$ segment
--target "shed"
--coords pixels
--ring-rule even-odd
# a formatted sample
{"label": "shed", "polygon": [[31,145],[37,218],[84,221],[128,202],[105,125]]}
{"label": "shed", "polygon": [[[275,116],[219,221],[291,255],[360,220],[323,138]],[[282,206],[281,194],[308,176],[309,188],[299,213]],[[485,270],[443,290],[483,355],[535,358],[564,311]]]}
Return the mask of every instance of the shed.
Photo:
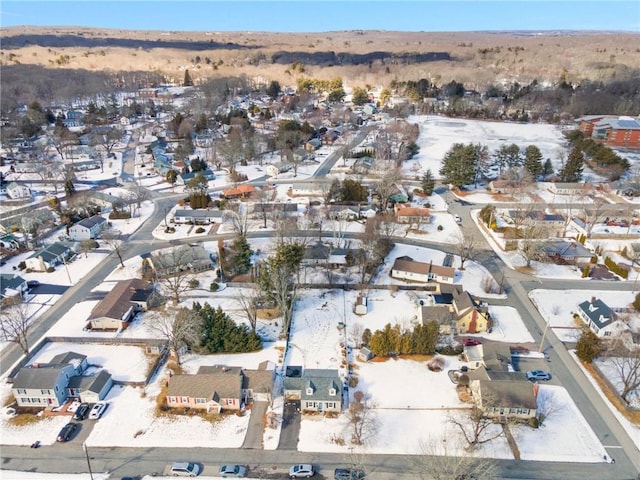
{"label": "shed", "polygon": [[358,355],[358,358],[362,361],[366,362],[370,360],[375,356],[371,350],[367,347],[362,347]]}
{"label": "shed", "polygon": [[368,312],[368,301],[366,296],[360,295],[359,295],[356,300],[355,308],[354,309],[354,313],[358,315],[366,315]]}

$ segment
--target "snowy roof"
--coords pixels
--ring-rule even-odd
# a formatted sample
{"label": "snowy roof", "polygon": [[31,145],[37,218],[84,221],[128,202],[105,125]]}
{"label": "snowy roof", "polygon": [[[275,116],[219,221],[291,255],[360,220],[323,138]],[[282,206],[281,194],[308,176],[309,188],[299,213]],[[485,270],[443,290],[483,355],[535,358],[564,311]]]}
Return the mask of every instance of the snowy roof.
{"label": "snowy roof", "polygon": [[61,353],[53,357],[50,361],[51,364],[72,364],[72,366],[77,367],[77,362],[79,359],[80,363],[87,359],[87,356],[76,352],[68,351],[70,352]]}

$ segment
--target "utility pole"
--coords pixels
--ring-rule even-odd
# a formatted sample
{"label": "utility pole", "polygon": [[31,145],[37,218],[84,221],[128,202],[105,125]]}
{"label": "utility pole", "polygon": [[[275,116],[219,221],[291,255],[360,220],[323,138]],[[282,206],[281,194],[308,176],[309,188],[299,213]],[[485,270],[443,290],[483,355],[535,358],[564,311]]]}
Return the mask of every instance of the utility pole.
{"label": "utility pole", "polygon": [[85,453],[86,458],[89,472],[90,478],[92,480],[94,480],[91,467],[89,453],[88,455],[88,450],[85,442],[83,442],[82,447]]}

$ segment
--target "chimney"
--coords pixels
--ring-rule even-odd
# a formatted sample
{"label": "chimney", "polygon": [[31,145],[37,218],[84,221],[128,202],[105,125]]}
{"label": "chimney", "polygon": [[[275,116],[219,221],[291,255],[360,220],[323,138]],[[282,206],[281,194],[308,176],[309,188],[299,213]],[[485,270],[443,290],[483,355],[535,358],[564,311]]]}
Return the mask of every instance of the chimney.
{"label": "chimney", "polygon": [[594,304],[596,302],[597,298],[594,296],[592,296],[590,302],[592,304]]}

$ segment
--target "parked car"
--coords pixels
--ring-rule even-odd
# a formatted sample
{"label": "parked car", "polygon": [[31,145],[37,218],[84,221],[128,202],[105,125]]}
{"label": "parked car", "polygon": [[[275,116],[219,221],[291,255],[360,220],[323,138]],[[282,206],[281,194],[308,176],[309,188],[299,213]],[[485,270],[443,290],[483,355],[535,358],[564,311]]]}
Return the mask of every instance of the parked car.
{"label": "parked car", "polygon": [[36,449],[40,447],[41,443],[38,439],[37,441],[36,441],[31,444],[31,448],[32,448]]}
{"label": "parked car", "polygon": [[531,370],[533,371],[528,371],[526,374],[527,379],[531,381],[549,381],[551,378],[551,374],[542,370]]}
{"label": "parked car", "polygon": [[79,424],[70,422],[63,427],[59,433],[57,439],[58,442],[65,442],[69,441],[74,433],[78,429]]}
{"label": "parked car", "polygon": [[74,420],[81,420],[79,421],[86,419],[87,416],[91,410],[91,407],[89,403],[81,403],[77,408],[75,411],[74,416],[73,415]]}
{"label": "parked car", "polygon": [[222,465],[219,472],[221,477],[226,478],[246,478],[247,470],[246,466],[238,465]]}
{"label": "parked car", "polygon": [[99,402],[94,405],[89,414],[89,418],[92,419],[99,419],[103,414],[106,409],[108,404],[105,402]]}
{"label": "parked car", "polygon": [[476,346],[481,344],[481,341],[476,339],[470,338],[466,339],[465,339],[463,343],[464,346]]}
{"label": "parked car", "polygon": [[460,224],[462,223],[462,219],[459,215],[455,214],[457,215],[454,215],[454,220],[455,218],[456,223]]}
{"label": "parked car", "polygon": [[36,287],[40,285],[40,282],[37,280],[28,280],[27,282],[27,286],[30,287]]}
{"label": "parked car", "polygon": [[198,464],[187,462],[172,462],[170,469],[171,476],[193,477],[197,476],[200,472],[200,468]]}
{"label": "parked car", "polygon": [[337,468],[334,472],[334,480],[360,480],[365,478],[366,476],[364,471],[360,469],[350,468]]}
{"label": "parked car", "polygon": [[315,475],[315,472],[312,465],[308,464],[297,464],[290,467],[289,472],[289,478],[309,478]]}

